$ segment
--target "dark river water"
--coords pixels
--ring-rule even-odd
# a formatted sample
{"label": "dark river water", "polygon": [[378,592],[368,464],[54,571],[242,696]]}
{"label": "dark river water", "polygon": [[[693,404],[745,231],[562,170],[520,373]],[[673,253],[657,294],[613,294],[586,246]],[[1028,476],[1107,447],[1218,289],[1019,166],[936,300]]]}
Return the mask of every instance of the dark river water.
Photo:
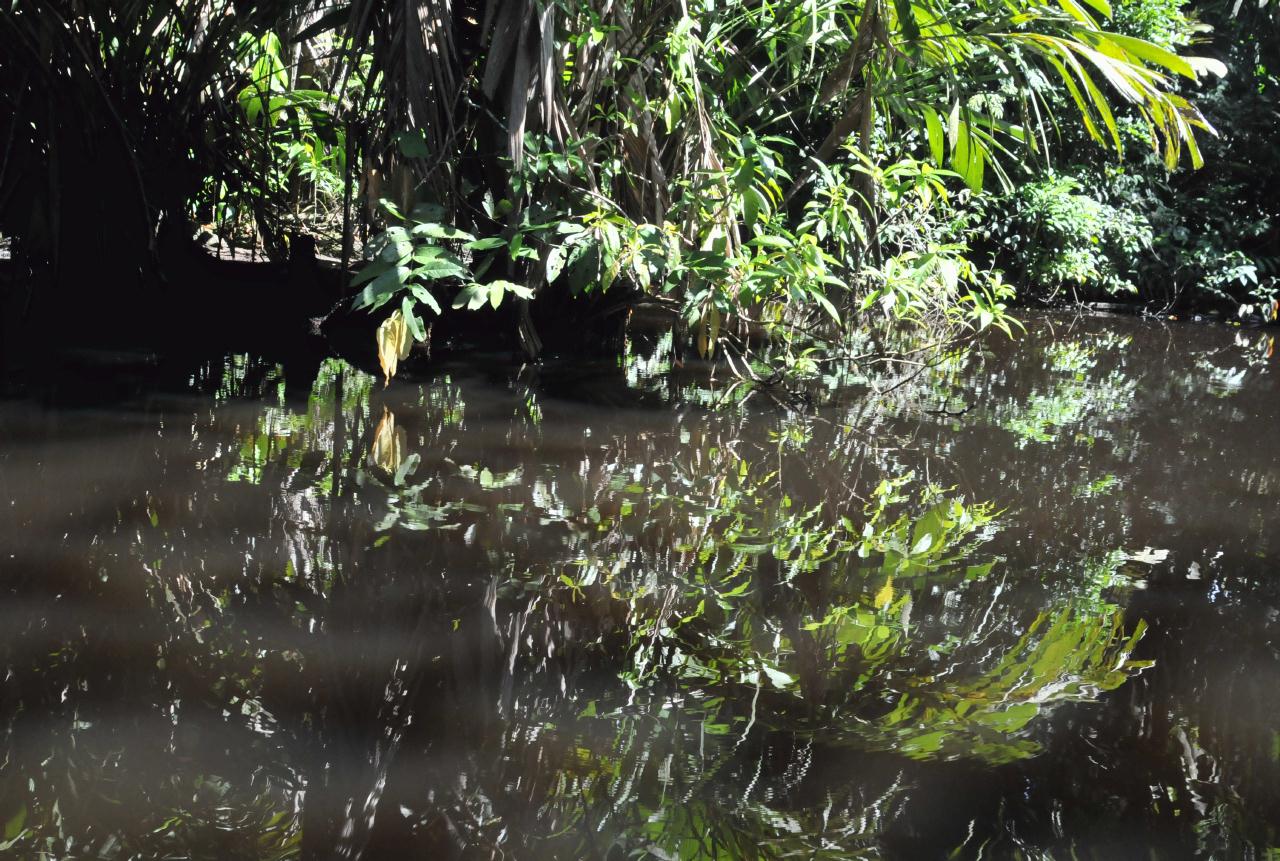
{"label": "dark river water", "polygon": [[37,385],[38,395],[0,401],[0,857],[25,859],[1246,858],[1280,858],[1280,386],[1267,332],[1125,319],[1041,317],[1015,343],[1001,339],[927,367],[813,379],[831,402],[798,410],[676,367],[649,343],[621,362],[516,368],[506,361],[445,364],[389,386],[338,359],[286,367],[240,354],[201,362],[83,354]]}

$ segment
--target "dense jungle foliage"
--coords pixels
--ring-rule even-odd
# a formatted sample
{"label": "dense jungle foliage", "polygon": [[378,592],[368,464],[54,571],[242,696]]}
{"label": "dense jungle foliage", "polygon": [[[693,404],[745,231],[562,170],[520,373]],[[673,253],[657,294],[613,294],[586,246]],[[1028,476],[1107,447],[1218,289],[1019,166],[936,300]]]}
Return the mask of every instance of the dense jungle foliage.
{"label": "dense jungle foliage", "polygon": [[[195,278],[181,247],[194,235],[230,256],[305,259],[287,237],[309,233],[342,268],[356,266],[354,306],[376,312],[380,358],[388,377],[440,314],[494,308],[501,324],[478,323],[485,338],[511,332],[528,354],[596,345],[639,303],[667,312],[683,343],[751,378],[806,364],[815,346],[839,344],[852,321],[886,318],[925,324],[946,340],[989,327],[1010,328],[1010,300],[1081,300],[1129,296],[1158,307],[1217,301],[1233,313],[1274,318],[1280,255],[1274,214],[1279,46],[1275,9],[1228,0],[1009,0],[523,0],[99,2],[6,0],[0,20],[0,234],[10,246],[6,317],[51,315],[175,317],[212,298],[208,271]],[[260,315],[324,316],[349,290],[321,288],[293,268],[284,300],[249,304]]]}
{"label": "dense jungle foliage", "polygon": [[[848,858],[953,856],[1086,857],[1097,821],[1183,857],[1279,857],[1280,726],[1276,724],[1275,460],[1252,440],[1275,419],[1274,333],[1186,327],[1174,357],[1161,327],[1050,314],[1018,323],[1016,304],[1117,303],[1167,315],[1207,311],[1259,324],[1279,312],[1280,13],[1256,0],[0,0],[0,395],[17,367],[44,372],[44,352],[117,333],[116,349],[67,351],[45,398],[0,400],[0,587],[11,609],[0,710],[8,764],[0,781],[0,857]],[[473,351],[390,387],[402,363],[444,347]],[[278,352],[231,342],[252,328]],[[158,351],[204,337],[214,350]],[[796,409],[736,409],[754,397]]]}

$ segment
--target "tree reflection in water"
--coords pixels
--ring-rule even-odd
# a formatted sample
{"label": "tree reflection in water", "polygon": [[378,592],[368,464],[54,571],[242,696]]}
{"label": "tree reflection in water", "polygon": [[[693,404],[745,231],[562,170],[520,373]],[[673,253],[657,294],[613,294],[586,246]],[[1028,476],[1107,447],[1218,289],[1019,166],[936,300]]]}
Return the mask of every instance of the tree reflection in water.
{"label": "tree reflection in water", "polygon": [[[1098,440],[1122,463],[1143,444],[1132,418],[1142,381],[1115,333],[1084,331],[1052,343],[1025,375],[991,352],[960,355],[886,397],[848,396],[820,410],[674,408],[664,402],[692,384],[647,355],[602,375],[553,366],[516,375],[476,366],[382,391],[369,376],[335,359],[324,362],[305,405],[287,402],[279,369],[237,356],[197,377],[187,394],[149,392],[138,404],[99,413],[9,405],[3,413],[6,552],[4,844],[19,857],[85,858],[924,857],[1104,847],[1067,827],[1143,793],[1141,827],[1159,830],[1172,808],[1195,811],[1195,831],[1169,832],[1169,847],[1251,833],[1254,809],[1211,787],[1219,755],[1195,713],[1154,715],[1165,662],[1187,662],[1157,611],[1136,614],[1156,567],[1124,555],[1138,533],[1115,488],[1146,474],[1096,474]],[[1117,775],[1088,795],[1062,770],[1099,768],[1145,738],[1144,774],[1184,773],[1194,796],[1156,799]],[[970,419],[920,410],[952,395],[981,404]],[[596,385],[609,399],[557,397]],[[1041,522],[1053,510],[1067,529],[1058,535]],[[965,449],[984,434],[983,460]]]}

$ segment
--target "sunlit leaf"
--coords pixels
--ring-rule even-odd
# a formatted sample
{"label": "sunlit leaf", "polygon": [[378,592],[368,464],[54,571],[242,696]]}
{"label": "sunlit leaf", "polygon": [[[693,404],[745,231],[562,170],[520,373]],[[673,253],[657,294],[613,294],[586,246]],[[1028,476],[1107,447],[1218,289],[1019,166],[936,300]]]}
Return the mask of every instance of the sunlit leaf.
{"label": "sunlit leaf", "polygon": [[384,376],[384,387],[390,380],[396,373],[400,361],[407,357],[412,343],[408,325],[401,311],[397,308],[379,327],[376,333],[377,348],[379,360]]}

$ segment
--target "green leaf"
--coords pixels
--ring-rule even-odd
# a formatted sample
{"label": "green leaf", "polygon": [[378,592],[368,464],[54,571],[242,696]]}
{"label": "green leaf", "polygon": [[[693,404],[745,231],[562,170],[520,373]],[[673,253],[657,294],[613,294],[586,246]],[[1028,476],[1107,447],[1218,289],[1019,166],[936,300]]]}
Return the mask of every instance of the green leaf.
{"label": "green leaf", "polygon": [[963,179],[972,191],[981,191],[983,186],[985,165],[985,148],[966,120],[959,123],[959,129],[952,158],[952,167]]}
{"label": "green leaf", "polygon": [[432,222],[418,223],[411,229],[414,236],[463,241],[468,242],[473,242],[477,239],[471,234],[452,226]]}
{"label": "green leaf", "polygon": [[911,0],[893,0],[899,24],[907,42],[912,43],[917,42],[920,38],[921,34]]}
{"label": "green leaf", "polygon": [[565,261],[565,255],[563,247],[559,246],[554,246],[548,253],[546,264],[546,279],[547,283],[554,283],[559,277],[564,269]]}
{"label": "green leaf", "polygon": [[412,253],[414,249],[411,241],[406,238],[398,238],[392,237],[382,249],[379,255],[379,259],[387,263],[395,264],[404,262]]}
{"label": "green leaf", "polygon": [[410,333],[417,341],[421,342],[426,340],[426,333],[422,321],[414,314],[415,297],[410,295],[405,295],[402,301],[401,312]]}
{"label": "green leaf", "polygon": [[414,277],[424,280],[441,280],[449,278],[466,278],[466,269],[453,260],[446,257],[437,257],[424,260],[422,264],[413,270]]}
{"label": "green leaf", "polygon": [[463,288],[454,299],[452,306],[455,310],[464,308],[474,311],[482,307],[489,299],[489,292],[487,286],[474,283],[470,283]]}
{"label": "green leaf", "polygon": [[386,198],[379,198],[379,207],[389,215],[399,221],[403,221],[404,217],[395,202]]}
{"label": "green leaf", "polygon": [[410,273],[406,266],[390,267],[384,271],[368,285],[364,289],[358,297],[355,307],[360,308],[369,307],[371,311],[378,309],[392,298],[397,291],[403,287],[410,277]]}
{"label": "green leaf", "polygon": [[1070,15],[1090,29],[1096,29],[1097,23],[1089,13],[1072,0],[1058,0],[1059,5]]}
{"label": "green leaf", "polygon": [[371,261],[362,268],[353,278],[350,286],[354,287],[360,285],[377,277],[391,267],[391,265],[382,261]]}
{"label": "green leaf", "polygon": [[395,137],[397,144],[402,154],[409,158],[425,159],[430,158],[431,153],[421,132],[415,131],[401,131]]}
{"label": "green leaf", "polygon": [[1184,58],[1193,68],[1197,75],[1203,75],[1207,74],[1219,77],[1225,77],[1229,72],[1228,67],[1221,61],[1213,58],[1192,56]]}
{"label": "green leaf", "polygon": [[506,280],[499,279],[492,282],[488,285],[488,290],[498,289],[512,294],[523,299],[529,299],[533,298],[534,292],[531,288]]}
{"label": "green leaf", "polygon": [[841,320],[838,312],[834,305],[819,290],[814,290],[809,293],[817,303],[823,308],[836,324],[837,326],[841,325]]}
{"label": "green leaf", "polygon": [[1193,80],[1197,77],[1195,69],[1189,61],[1166,49],[1141,39],[1114,33],[1098,34],[1098,40],[1112,43],[1120,48],[1126,53],[1132,55],[1144,62],[1161,67]]}
{"label": "green leaf", "polygon": [[491,250],[508,246],[507,241],[499,237],[485,237],[467,243],[465,246],[468,250],[477,251]]}
{"label": "green leaf", "polygon": [[14,841],[22,832],[28,813],[25,803],[20,808],[17,813],[6,822],[4,830],[4,839],[7,841]]}
{"label": "green leaf", "polygon": [[431,308],[434,313],[438,315],[442,313],[441,308],[436,299],[428,289],[421,285],[411,284],[408,289],[416,299]]}
{"label": "green leaf", "polygon": [[764,234],[755,237],[746,244],[757,247],[767,247],[786,250],[795,247],[793,243],[785,237],[774,234]]}
{"label": "green leaf", "polygon": [[941,119],[938,113],[931,108],[926,107],[923,111],[926,124],[927,135],[932,157],[935,163],[940,166],[944,163],[945,155],[945,134]]}

